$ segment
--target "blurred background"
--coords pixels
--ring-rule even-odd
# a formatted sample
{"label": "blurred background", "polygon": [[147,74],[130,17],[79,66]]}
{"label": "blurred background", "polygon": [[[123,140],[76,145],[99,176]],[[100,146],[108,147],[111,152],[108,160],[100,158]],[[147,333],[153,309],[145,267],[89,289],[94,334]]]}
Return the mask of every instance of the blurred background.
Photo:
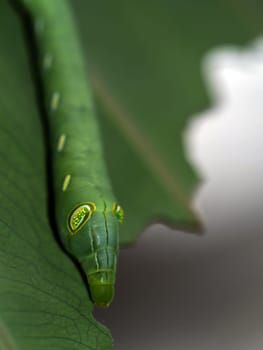
{"label": "blurred background", "polygon": [[263,206],[263,190],[262,186],[263,170],[262,143],[263,117],[263,41],[257,40],[241,50],[237,47],[221,47],[208,53],[203,62],[203,76],[212,98],[212,107],[196,117],[185,131],[185,148],[188,156],[203,180],[195,195],[194,204],[199,213],[205,227],[205,235],[201,237],[170,229],[161,225],[155,225],[147,229],[133,248],[121,250],[118,268],[116,298],[108,310],[95,309],[95,317],[110,328],[115,341],[114,349],[191,350],[261,350],[263,346],[263,297],[263,256],[262,252],[263,242],[262,228]]}

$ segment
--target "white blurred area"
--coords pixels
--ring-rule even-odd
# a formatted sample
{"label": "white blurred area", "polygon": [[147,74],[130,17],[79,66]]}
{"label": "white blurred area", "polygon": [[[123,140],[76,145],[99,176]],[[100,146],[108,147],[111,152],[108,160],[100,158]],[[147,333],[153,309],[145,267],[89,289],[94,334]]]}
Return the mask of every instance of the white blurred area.
{"label": "white blurred area", "polygon": [[263,215],[263,156],[262,152],[263,144],[263,40],[257,40],[251,46],[242,49],[228,47],[215,50],[206,56],[203,66],[204,75],[212,101],[212,108],[198,116],[191,124],[186,132],[185,143],[188,152],[188,156],[206,181],[197,194],[195,202],[196,206],[201,212],[208,226],[214,226],[215,222],[221,223],[225,220],[233,222],[240,219],[241,212],[251,212],[251,208],[259,215]]}
{"label": "white blurred area", "polygon": [[185,144],[188,156],[204,180],[197,192],[194,199],[195,206],[200,213],[207,233],[202,237],[171,230],[161,225],[156,225],[146,230],[134,248],[121,250],[118,267],[116,295],[112,306],[106,310],[96,310],[95,316],[110,328],[115,341],[113,350],[137,350],[142,349],[161,350],[263,350],[263,165],[263,41],[258,40],[246,48],[226,47],[211,51],[205,58],[203,68],[206,83],[212,100],[211,107],[194,119],[185,132]]}

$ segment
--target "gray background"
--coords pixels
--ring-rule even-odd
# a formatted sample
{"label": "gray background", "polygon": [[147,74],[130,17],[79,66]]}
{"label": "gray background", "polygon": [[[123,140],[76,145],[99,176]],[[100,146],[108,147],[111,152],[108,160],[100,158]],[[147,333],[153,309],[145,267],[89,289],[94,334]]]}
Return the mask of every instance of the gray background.
{"label": "gray background", "polygon": [[121,350],[139,349],[190,350],[263,350],[263,231],[263,158],[262,154],[263,122],[263,45],[259,41],[242,51],[237,48],[226,48],[212,52],[204,59],[204,75],[214,103],[212,108],[201,115],[186,129],[185,142],[187,154],[204,180],[195,195],[194,202],[206,228],[206,236],[198,237],[178,231],[173,231],[161,225],[156,225],[146,230],[133,248],[121,250],[119,259],[115,300],[110,308],[104,310],[96,309],[95,316],[111,329],[115,342],[114,349]]}

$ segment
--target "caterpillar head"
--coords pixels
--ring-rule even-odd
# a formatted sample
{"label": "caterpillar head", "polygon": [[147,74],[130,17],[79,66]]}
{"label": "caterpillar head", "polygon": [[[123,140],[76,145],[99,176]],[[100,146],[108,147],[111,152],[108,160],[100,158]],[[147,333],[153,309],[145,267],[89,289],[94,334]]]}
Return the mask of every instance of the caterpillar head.
{"label": "caterpillar head", "polygon": [[69,250],[79,261],[86,274],[88,281],[91,297],[94,303],[100,306],[108,306],[113,299],[116,268],[117,257],[119,248],[119,224],[123,219],[123,211],[119,205],[115,203],[111,205],[105,205],[101,208],[97,207],[95,203],[91,202],[78,204],[69,214],[67,224],[69,232]]}

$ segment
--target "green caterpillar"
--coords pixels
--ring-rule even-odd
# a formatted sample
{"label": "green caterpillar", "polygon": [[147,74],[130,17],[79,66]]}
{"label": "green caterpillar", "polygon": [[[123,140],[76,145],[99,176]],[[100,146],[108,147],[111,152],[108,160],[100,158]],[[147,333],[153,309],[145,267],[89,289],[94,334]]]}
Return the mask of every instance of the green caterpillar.
{"label": "green caterpillar", "polygon": [[18,0],[31,17],[39,59],[39,66],[45,94],[45,101],[50,132],[50,140],[53,164],[53,178],[55,194],[55,201],[56,219],[60,238],[67,251],[79,261],[87,277],[91,296],[94,303],[100,306],[108,306],[113,299],[117,257],[119,248],[119,224],[123,219],[123,210],[117,203],[111,187],[104,160],[98,125],[94,111],[90,89],[87,82],[83,58],[75,28],[67,0]]}

